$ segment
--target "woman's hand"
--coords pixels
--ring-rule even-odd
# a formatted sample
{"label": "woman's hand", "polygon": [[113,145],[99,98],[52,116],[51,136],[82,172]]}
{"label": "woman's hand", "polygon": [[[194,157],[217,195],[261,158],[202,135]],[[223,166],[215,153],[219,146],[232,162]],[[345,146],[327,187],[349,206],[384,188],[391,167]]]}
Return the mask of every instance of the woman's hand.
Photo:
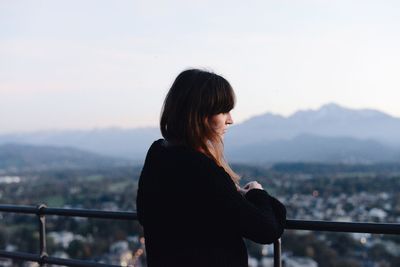
{"label": "woman's hand", "polygon": [[248,183],[242,188],[241,188],[237,185],[236,185],[239,192],[243,195],[245,195],[249,190],[254,189],[260,189],[262,190],[263,188],[261,184],[256,181],[253,181]]}

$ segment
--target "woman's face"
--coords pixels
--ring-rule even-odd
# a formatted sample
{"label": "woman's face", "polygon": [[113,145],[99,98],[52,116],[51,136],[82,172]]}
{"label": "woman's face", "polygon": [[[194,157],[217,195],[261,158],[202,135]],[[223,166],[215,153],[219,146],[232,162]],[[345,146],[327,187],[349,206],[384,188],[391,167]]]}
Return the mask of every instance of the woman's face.
{"label": "woman's face", "polygon": [[215,132],[219,134],[222,139],[224,135],[227,130],[228,126],[228,125],[233,124],[233,120],[231,115],[229,111],[228,113],[220,113],[216,115],[210,117],[209,121],[211,126]]}

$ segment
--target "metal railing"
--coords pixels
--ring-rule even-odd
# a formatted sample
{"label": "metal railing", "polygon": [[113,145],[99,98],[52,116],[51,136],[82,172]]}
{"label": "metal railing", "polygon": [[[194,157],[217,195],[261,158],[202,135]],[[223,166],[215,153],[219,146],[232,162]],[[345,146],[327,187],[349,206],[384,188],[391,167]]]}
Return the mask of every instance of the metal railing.
{"label": "metal railing", "polygon": [[0,212],[19,213],[36,215],[38,219],[39,245],[40,250],[38,254],[4,251],[0,249],[0,257],[37,262],[40,266],[44,266],[46,264],[50,264],[67,266],[88,267],[103,267],[107,266],[114,267],[119,267],[121,266],[100,263],[83,260],[67,259],[52,257],[48,256],[46,242],[46,215],[54,215],[72,217],[99,218],[102,219],[125,220],[137,220],[137,216],[135,212],[125,212],[107,211],[97,210],[75,209],[53,208],[48,208],[46,205],[42,204],[36,207],[32,206],[1,205],[0,206]]}
{"label": "metal railing", "polygon": [[[30,206],[0,205],[0,212],[20,213],[36,215],[38,219],[39,243],[40,250],[39,254],[15,252],[0,250],[0,257],[14,259],[36,262],[41,266],[49,264],[68,266],[91,267],[103,267],[107,266],[114,267],[119,267],[121,266],[100,263],[83,260],[57,258],[48,256],[46,244],[46,215],[54,215],[72,217],[97,218],[119,220],[137,220],[137,216],[136,212],[124,212],[78,209],[49,208],[42,204],[36,207]],[[287,220],[285,229],[298,230],[324,231],[339,232],[367,233],[378,234],[391,234],[400,235],[400,224],[378,223],[337,222],[323,221]],[[281,267],[281,240],[274,241],[274,267]]]}

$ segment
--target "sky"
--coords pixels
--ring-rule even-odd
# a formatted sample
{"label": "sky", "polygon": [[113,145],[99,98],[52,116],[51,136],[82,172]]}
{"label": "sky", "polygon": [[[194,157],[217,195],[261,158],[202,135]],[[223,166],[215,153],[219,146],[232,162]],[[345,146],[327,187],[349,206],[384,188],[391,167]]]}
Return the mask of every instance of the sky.
{"label": "sky", "polygon": [[147,1],[57,0],[0,0],[0,134],[49,130],[106,128],[111,127],[127,128],[157,126],[162,102],[176,75],[184,69],[195,67],[216,72],[229,80],[237,94],[237,105],[233,112],[233,119],[238,123],[253,116],[269,112],[287,116],[300,109],[315,109],[324,104],[333,102],[351,108],[374,108],[400,118],[400,5],[400,1],[338,0],[262,0],[258,1],[192,0]]}

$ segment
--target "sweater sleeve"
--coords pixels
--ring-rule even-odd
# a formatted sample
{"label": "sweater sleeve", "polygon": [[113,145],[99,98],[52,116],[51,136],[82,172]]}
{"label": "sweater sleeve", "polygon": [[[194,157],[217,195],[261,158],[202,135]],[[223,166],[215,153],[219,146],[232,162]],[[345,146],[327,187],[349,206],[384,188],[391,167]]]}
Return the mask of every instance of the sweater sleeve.
{"label": "sweater sleeve", "polygon": [[210,177],[217,195],[218,207],[221,208],[221,214],[225,214],[227,218],[231,218],[242,236],[258,243],[264,244],[268,244],[272,243],[280,237],[283,233],[286,219],[286,210],[283,204],[276,199],[270,196],[265,190],[257,189],[251,189],[243,196],[238,192],[234,183],[227,173],[221,169]]}

